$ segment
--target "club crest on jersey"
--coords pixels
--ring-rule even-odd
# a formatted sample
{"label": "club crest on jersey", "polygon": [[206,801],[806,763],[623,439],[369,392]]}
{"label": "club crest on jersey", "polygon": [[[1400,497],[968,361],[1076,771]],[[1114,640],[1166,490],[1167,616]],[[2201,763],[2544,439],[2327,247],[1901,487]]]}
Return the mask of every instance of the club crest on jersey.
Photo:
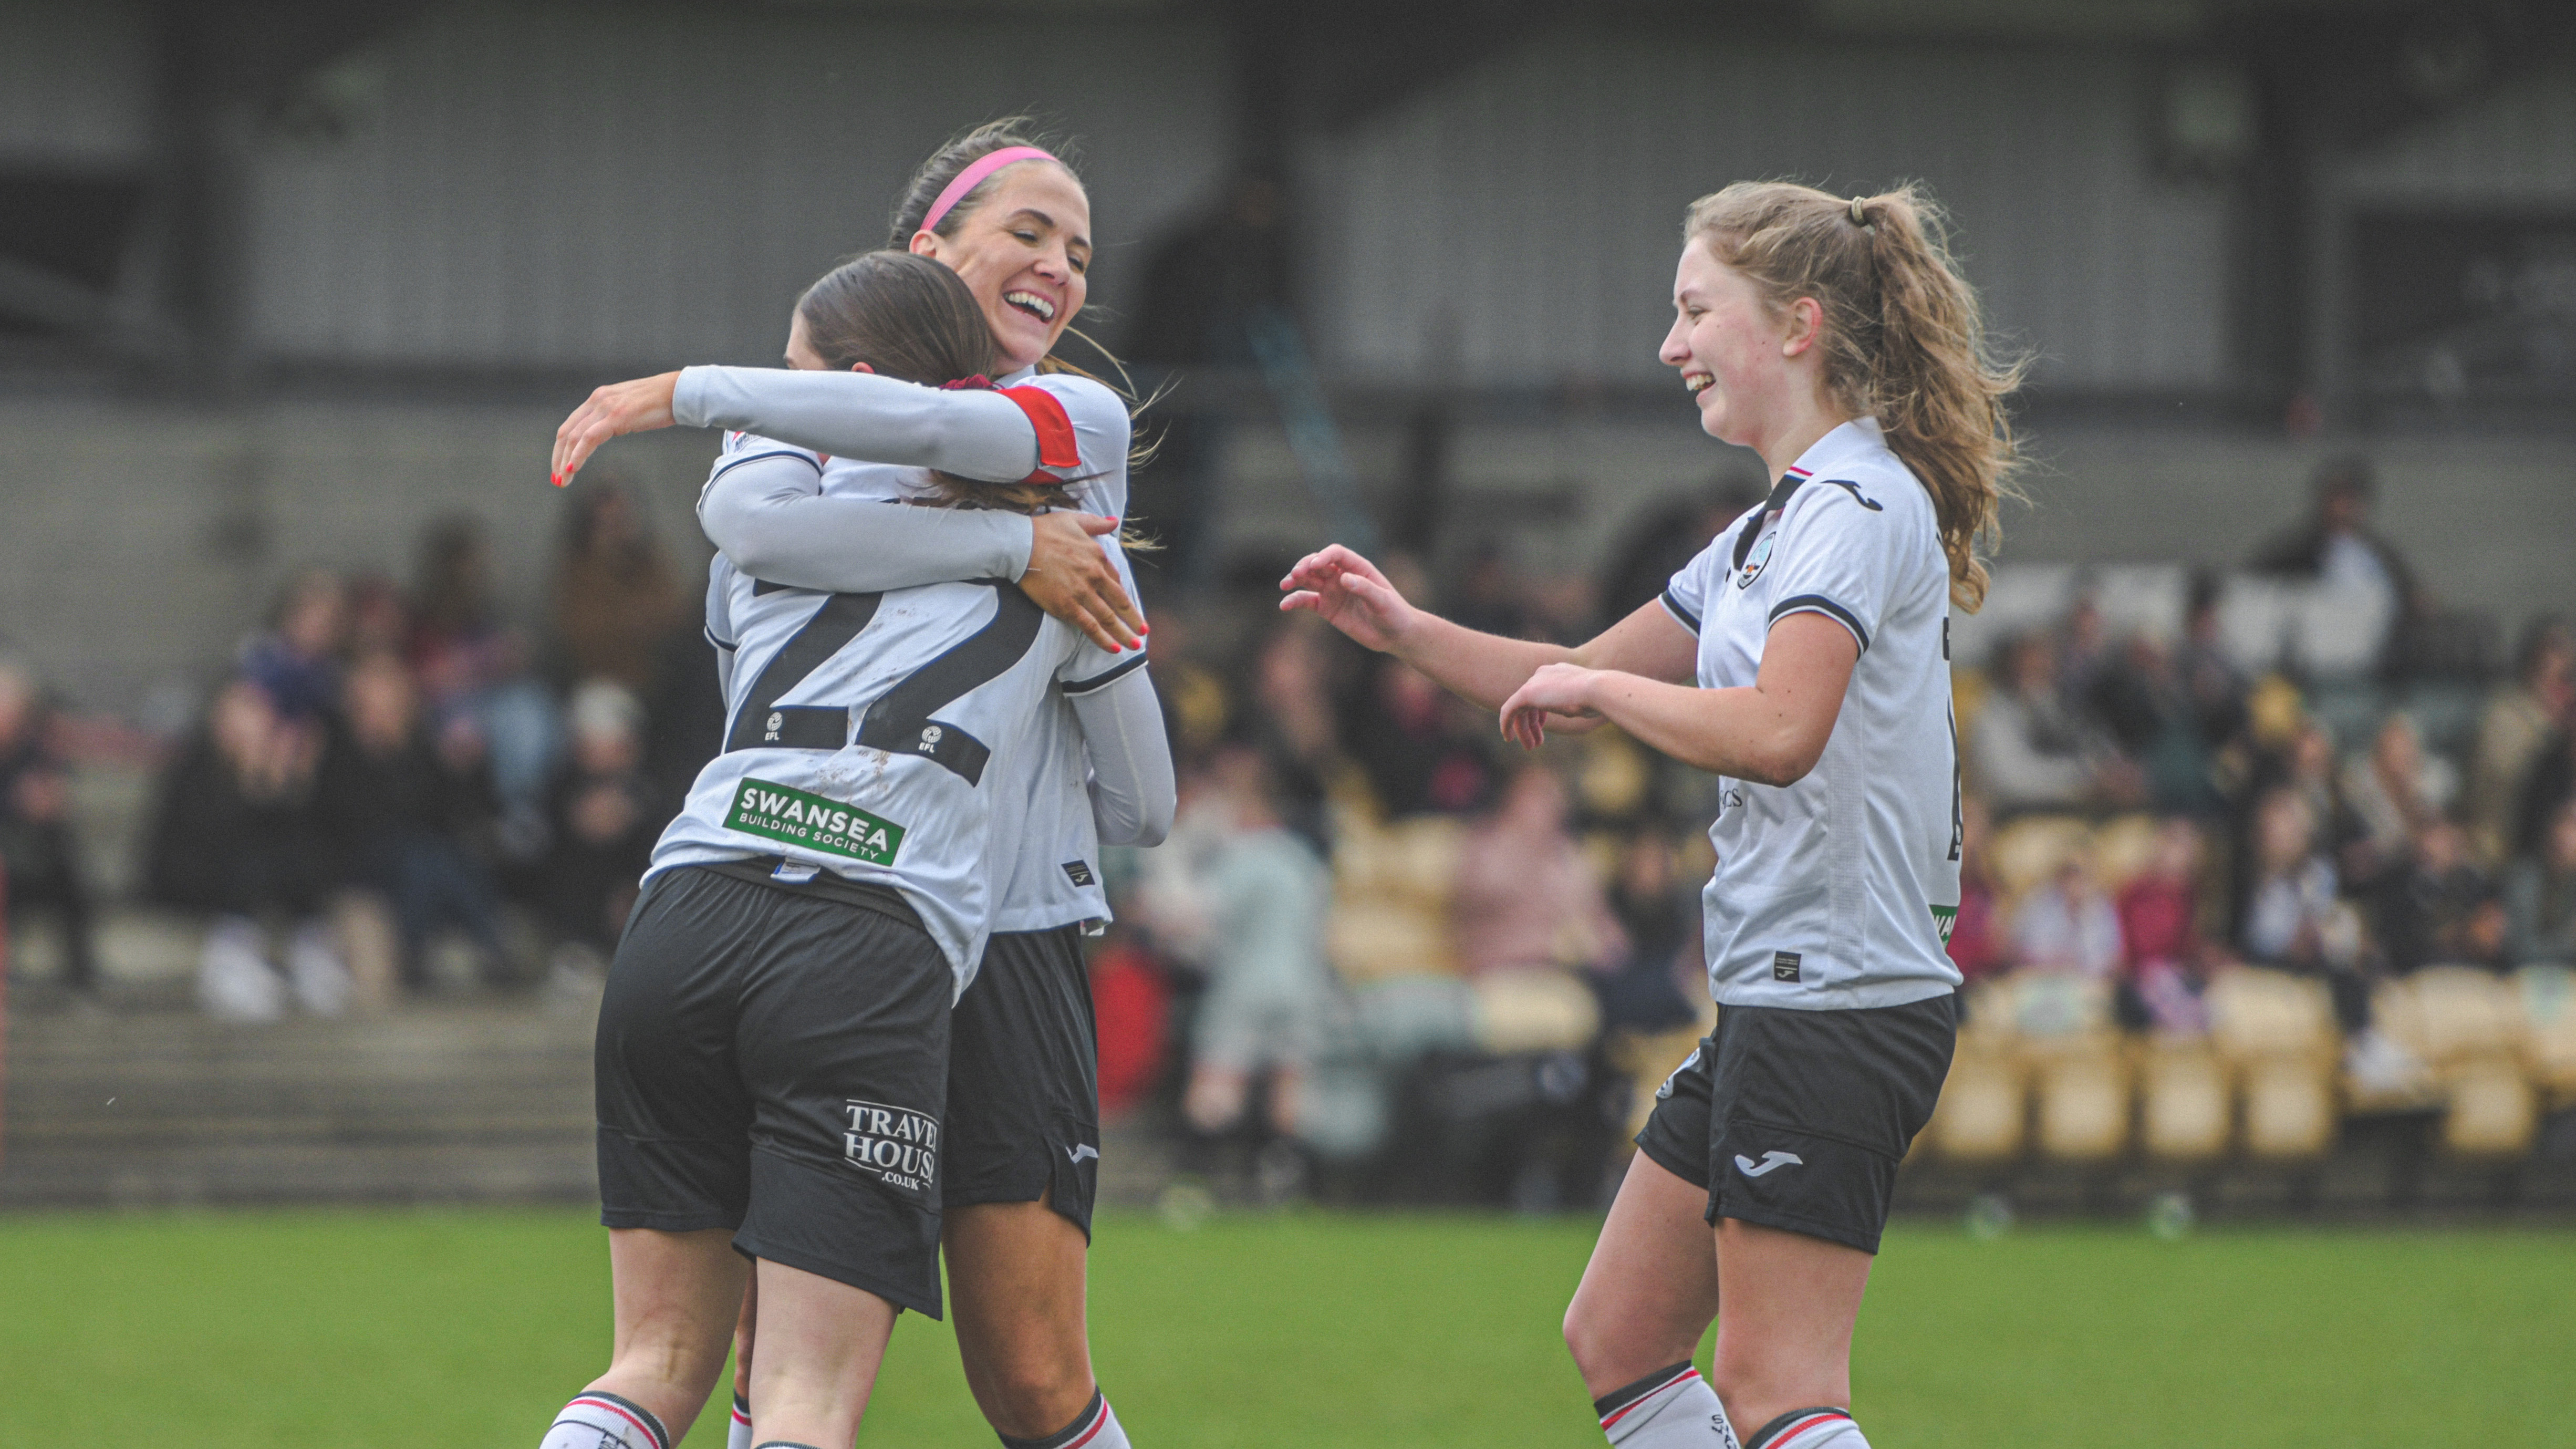
{"label": "club crest on jersey", "polygon": [[936,1173],[939,1142],[939,1124],[932,1116],[906,1108],[858,1100],[846,1100],[844,1110],[848,1125],[843,1134],[845,1162],[878,1178],[887,1185],[918,1193],[933,1193],[937,1187]]}
{"label": "club crest on jersey", "polygon": [[1772,554],[1778,535],[1776,530],[1762,536],[1753,548],[1737,578],[1738,589],[1747,588],[1763,570]]}
{"label": "club crest on jersey", "polygon": [[882,866],[892,866],[903,840],[904,828],[861,809],[773,782],[747,777],[740,784],[724,823],[730,829]]}

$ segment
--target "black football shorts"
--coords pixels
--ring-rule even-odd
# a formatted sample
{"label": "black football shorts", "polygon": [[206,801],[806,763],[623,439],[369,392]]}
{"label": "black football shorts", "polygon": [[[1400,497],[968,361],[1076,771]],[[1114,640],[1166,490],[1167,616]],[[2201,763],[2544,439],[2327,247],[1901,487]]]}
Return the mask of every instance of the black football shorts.
{"label": "black football shorts", "polygon": [[1656,1164],[1708,1192],[1707,1220],[1731,1218],[1835,1241],[1875,1254],[1886,1221],[1897,1167],[1934,1107],[1948,1070],[1956,1036],[1955,996],[1946,995],[1895,1007],[1841,1010],[1806,1010],[1753,1006],[1723,1006],[1716,1029],[1666,1081],[1637,1145]]}
{"label": "black football shorts", "polygon": [[976,977],[956,1005],[951,1024],[943,1203],[949,1207],[1042,1200],[1089,1235],[1096,1190],[1099,1154],[1096,1026],[1077,926],[991,935]]}
{"label": "black football shorts", "polygon": [[602,1003],[595,1053],[601,1219],[608,1227],[685,1231],[729,1227],[737,1250],[836,1280],[936,1318],[942,1313],[938,1255],[952,975],[945,957],[899,894],[823,876],[803,886],[776,882],[750,863],[672,868],[648,881],[617,949]]}

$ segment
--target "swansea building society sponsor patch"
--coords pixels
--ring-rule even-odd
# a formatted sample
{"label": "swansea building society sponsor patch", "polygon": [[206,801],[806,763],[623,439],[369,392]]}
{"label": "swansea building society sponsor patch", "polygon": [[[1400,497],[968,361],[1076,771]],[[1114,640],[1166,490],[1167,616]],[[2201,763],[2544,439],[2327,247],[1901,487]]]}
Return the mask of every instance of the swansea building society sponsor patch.
{"label": "swansea building society sponsor patch", "polygon": [[890,1186],[921,1193],[935,1193],[940,1124],[927,1114],[892,1105],[845,1099],[847,1129],[844,1133],[844,1157],[852,1166],[878,1177]]}
{"label": "swansea building society sponsor patch", "polygon": [[892,866],[903,840],[904,828],[856,808],[780,784],[747,777],[740,783],[725,823],[731,829],[883,866]]}
{"label": "swansea building society sponsor patch", "polygon": [[1945,947],[1950,943],[1954,930],[1958,913],[1958,906],[1930,905],[1929,909],[1935,923],[1939,938]]}

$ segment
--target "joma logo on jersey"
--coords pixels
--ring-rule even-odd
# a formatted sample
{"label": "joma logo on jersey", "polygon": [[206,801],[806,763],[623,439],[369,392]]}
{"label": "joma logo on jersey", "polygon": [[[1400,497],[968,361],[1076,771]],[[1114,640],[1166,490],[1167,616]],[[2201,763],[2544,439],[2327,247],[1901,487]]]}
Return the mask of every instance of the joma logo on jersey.
{"label": "joma logo on jersey", "polygon": [[883,866],[893,864],[904,837],[904,828],[862,810],[780,784],[754,778],[743,779],[725,822],[731,829]]}
{"label": "joma logo on jersey", "polygon": [[933,1117],[909,1109],[865,1101],[847,1100],[844,1106],[849,1125],[844,1134],[845,1161],[878,1177],[889,1185],[924,1193],[935,1191],[939,1125]]}

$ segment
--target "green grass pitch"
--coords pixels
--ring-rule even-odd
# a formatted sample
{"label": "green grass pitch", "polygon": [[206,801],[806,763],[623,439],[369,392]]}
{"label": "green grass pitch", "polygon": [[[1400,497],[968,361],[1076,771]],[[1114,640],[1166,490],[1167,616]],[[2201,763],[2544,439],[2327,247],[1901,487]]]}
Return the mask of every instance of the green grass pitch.
{"label": "green grass pitch", "polygon": [[[1881,1448],[2026,1442],[2104,1446],[2576,1445],[2576,1231],[2246,1229],[2166,1242],[2123,1228],[2039,1228],[1985,1243],[1935,1225],[1893,1231],[1874,1277],[1855,1355],[1857,1413]],[[550,1411],[602,1368],[609,1334],[605,1235],[578,1211],[396,1211],[0,1216],[0,1445],[184,1442],[196,1449],[436,1445],[533,1447]],[[1596,1231],[1592,1220],[1300,1214],[1220,1218],[1187,1233],[1135,1215],[1105,1218],[1094,1255],[1092,1316],[1100,1374],[1140,1446],[1600,1444],[1555,1327]],[[993,1444],[967,1396],[943,1327],[905,1315],[861,1444]],[[722,1416],[711,1412],[689,1442],[722,1445]]]}

